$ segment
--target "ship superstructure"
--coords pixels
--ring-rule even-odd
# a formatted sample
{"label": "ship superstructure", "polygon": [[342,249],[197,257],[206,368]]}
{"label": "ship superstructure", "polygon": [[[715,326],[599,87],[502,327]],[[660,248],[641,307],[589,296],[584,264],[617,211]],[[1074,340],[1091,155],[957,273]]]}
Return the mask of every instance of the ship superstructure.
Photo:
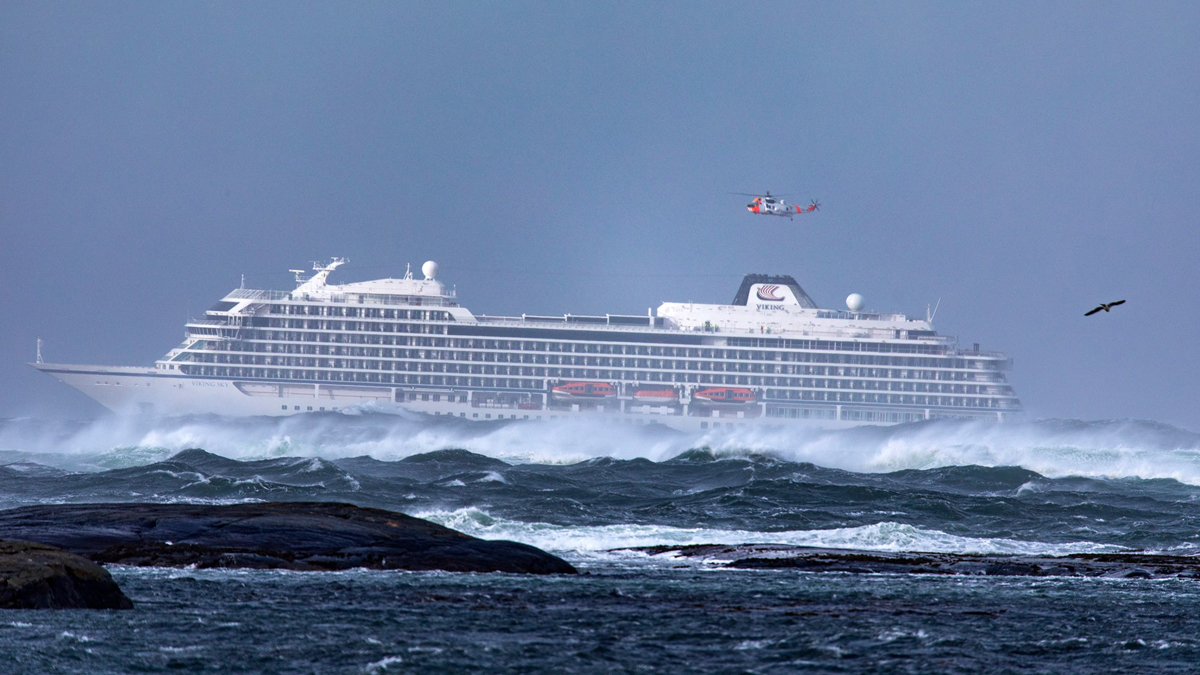
{"label": "ship superstructure", "polygon": [[117,411],[150,411],[167,414],[279,415],[364,408],[409,411],[471,419],[540,419],[599,414],[630,423],[657,422],[684,430],[748,424],[816,423],[828,427],[906,422],[940,417],[1004,419],[1021,408],[1003,373],[1011,363],[1003,353],[959,348],[954,338],[937,334],[929,318],[822,308],[789,276],[747,275],[731,304],[666,303],[647,315],[486,316],[472,314],[439,279],[436,263],[424,263],[421,280],[412,275],[337,285],[327,279],[345,260],[315,265],[311,278],[297,272],[297,286],[292,292],[235,288],[197,320],[188,321],[186,340],[149,368],[33,364]]}

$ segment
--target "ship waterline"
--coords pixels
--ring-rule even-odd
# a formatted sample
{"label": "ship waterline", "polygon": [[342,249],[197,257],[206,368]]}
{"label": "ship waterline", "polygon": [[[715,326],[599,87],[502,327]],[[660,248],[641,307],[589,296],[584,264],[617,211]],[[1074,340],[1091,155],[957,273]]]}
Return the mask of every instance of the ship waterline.
{"label": "ship waterline", "polygon": [[930,318],[820,308],[790,276],[747,275],[731,304],[666,303],[646,315],[496,317],[471,314],[437,278],[437,264],[425,263],[423,275],[333,285],[327,278],[344,260],[315,265],[311,279],[299,274],[293,292],[235,288],[200,318],[188,322],[186,340],[150,367],[33,364],[119,413],[277,415],[369,408],[484,420],[601,417],[633,424],[659,423],[686,431],[749,425],[807,424],[830,428],[866,424],[890,424],[942,417],[1005,419],[1022,408],[1003,373],[1012,363],[1003,353],[959,348],[954,338],[937,334]]}

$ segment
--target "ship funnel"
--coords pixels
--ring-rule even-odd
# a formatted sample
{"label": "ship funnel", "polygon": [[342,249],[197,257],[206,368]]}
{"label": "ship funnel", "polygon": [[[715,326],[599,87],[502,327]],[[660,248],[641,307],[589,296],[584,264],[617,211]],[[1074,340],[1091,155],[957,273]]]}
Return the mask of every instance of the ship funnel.
{"label": "ship funnel", "polygon": [[745,276],[732,304],[746,306],[762,304],[769,305],[790,305],[813,309],[818,308],[814,300],[800,287],[793,277],[786,275],[749,274]]}

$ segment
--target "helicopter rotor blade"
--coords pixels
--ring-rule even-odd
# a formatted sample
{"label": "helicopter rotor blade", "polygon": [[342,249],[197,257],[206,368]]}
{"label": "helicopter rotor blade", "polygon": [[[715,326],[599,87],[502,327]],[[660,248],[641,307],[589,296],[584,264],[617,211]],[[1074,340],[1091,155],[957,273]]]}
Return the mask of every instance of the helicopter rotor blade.
{"label": "helicopter rotor blade", "polygon": [[819,211],[820,204],[819,203],[816,199],[811,200],[812,209]]}

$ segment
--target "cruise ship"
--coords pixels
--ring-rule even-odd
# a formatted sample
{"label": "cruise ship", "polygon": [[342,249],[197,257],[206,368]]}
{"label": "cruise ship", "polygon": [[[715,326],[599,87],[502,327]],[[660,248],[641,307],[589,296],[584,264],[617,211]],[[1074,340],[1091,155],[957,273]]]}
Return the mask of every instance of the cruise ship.
{"label": "cruise ship", "polygon": [[657,423],[687,431],[735,426],[805,424],[831,428],[867,424],[892,424],[937,418],[1005,419],[1021,411],[1020,404],[1004,374],[1012,362],[1001,352],[959,348],[955,338],[937,334],[931,319],[863,311],[862,296],[850,295],[845,310],[820,308],[791,276],[747,274],[730,304],[664,303],[646,315],[478,316],[459,304],[456,292],[438,280],[438,264],[426,261],[419,280],[409,271],[402,277],[331,285],[329,276],[347,261],[336,257],[306,272],[295,270],[297,287],[290,291],[236,288],[187,326],[185,340],[150,367],[66,365],[38,362],[32,365],[74,387],[113,411],[158,414],[281,415],[360,410],[404,411],[474,420],[537,420],[589,416],[630,424]]}

